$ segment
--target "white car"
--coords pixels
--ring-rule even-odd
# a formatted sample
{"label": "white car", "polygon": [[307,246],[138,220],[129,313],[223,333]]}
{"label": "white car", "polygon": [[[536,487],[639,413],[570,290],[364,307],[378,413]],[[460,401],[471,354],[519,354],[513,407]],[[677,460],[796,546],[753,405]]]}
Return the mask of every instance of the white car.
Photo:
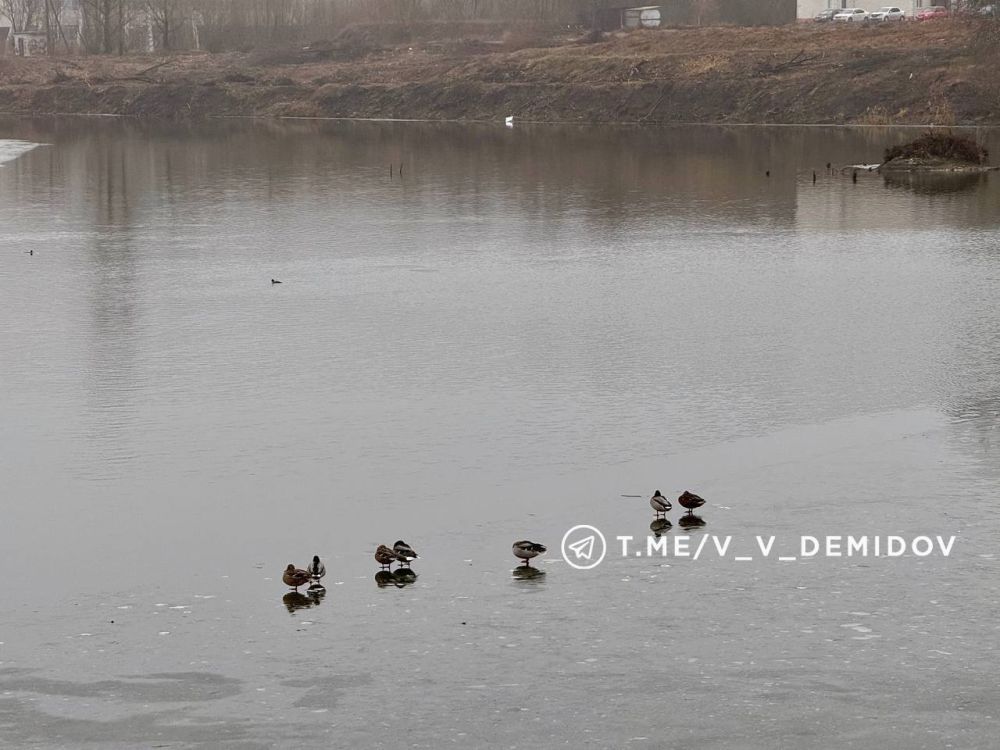
{"label": "white car", "polygon": [[846,8],[832,18],[834,22],[864,22],[867,18],[868,14],[865,10],[858,8]]}
{"label": "white car", "polygon": [[904,11],[898,7],[890,6],[886,6],[870,13],[867,20],[872,22],[895,21],[903,21],[905,17]]}

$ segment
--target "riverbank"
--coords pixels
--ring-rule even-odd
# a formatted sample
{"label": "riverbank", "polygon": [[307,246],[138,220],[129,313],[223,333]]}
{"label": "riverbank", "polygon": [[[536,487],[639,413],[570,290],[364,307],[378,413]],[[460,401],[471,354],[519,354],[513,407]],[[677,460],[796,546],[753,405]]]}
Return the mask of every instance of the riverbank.
{"label": "riverbank", "polygon": [[164,119],[233,116],[362,117],[491,120],[509,116],[538,121],[674,123],[678,122],[989,125],[1000,124],[1000,80],[994,74],[996,63],[975,53],[975,27],[967,22],[951,20],[848,28],[814,24],[773,28],[724,28],[647,31],[609,35],[598,41],[583,40],[575,33],[472,39],[411,39],[387,45],[367,36],[363,44],[217,54],[195,53],[136,57],[0,58],[0,112],[22,114],[115,114]]}

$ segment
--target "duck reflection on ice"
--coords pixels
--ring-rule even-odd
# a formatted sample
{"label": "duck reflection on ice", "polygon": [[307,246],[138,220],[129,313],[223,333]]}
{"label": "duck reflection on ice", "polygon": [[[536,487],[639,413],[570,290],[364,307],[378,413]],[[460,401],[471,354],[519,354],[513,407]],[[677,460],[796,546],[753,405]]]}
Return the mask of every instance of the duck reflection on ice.
{"label": "duck reflection on ice", "polygon": [[684,529],[692,529],[704,527],[707,522],[701,517],[691,512],[683,515],[678,519],[678,526]]}
{"label": "duck reflection on ice", "polygon": [[292,591],[285,594],[281,600],[290,613],[294,614],[297,610],[304,609],[319,605],[322,601],[326,594],[326,589],[321,586],[309,588],[307,593]]}
{"label": "duck reflection on ice", "polygon": [[512,570],[512,578],[516,580],[544,580],[545,571],[541,570],[538,568],[525,565],[520,565]]}
{"label": "duck reflection on ice", "polygon": [[650,525],[650,531],[658,538],[671,529],[672,525],[668,519],[664,518],[657,518]]}
{"label": "duck reflection on ice", "polygon": [[409,568],[399,568],[395,571],[381,570],[375,575],[375,583],[380,588],[391,586],[402,588],[415,582],[418,576],[416,572]]}

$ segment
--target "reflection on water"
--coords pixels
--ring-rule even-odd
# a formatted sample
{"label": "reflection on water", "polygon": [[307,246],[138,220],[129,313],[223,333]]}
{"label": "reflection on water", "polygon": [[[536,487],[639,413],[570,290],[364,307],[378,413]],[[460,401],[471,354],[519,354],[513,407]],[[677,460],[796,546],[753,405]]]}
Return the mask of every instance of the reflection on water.
{"label": "reflection on water", "polygon": [[657,537],[658,537],[667,532],[673,527],[669,519],[663,518],[658,518],[651,522],[650,527],[650,531]]}
{"label": "reflection on water", "polygon": [[375,582],[378,588],[394,587],[401,588],[416,582],[418,576],[411,568],[400,568],[394,571],[381,570],[375,574]]}
{"label": "reflection on water", "polygon": [[511,571],[511,575],[514,580],[524,581],[537,580],[543,579],[547,575],[545,571],[535,567],[524,565],[519,565]]}
{"label": "reflection on water", "polygon": [[310,587],[306,593],[294,591],[287,592],[281,599],[288,612],[293,614],[298,610],[310,608],[321,604],[327,593],[325,588],[319,586],[315,587]]}
{"label": "reflection on water", "polygon": [[957,193],[988,189],[990,178],[988,173],[976,172],[971,173],[957,172],[922,172],[891,171],[881,173],[887,187],[908,189],[918,194],[929,195],[938,195],[950,193]]}
{"label": "reflection on water", "polygon": [[678,526],[683,529],[688,530],[705,527],[707,523],[701,516],[697,515],[692,512],[688,512],[680,516],[677,522]]}

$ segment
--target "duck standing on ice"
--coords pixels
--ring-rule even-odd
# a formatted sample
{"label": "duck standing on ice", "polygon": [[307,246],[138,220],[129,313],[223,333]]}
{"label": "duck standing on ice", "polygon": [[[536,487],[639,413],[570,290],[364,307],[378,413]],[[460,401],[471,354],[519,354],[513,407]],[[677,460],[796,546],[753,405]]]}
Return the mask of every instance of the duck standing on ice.
{"label": "duck standing on ice", "polygon": [[663,496],[659,490],[656,490],[648,502],[655,512],[655,517],[658,518],[662,514],[664,515],[672,509],[672,505],[668,499]]}
{"label": "duck standing on ice", "polygon": [[393,550],[400,559],[401,564],[405,564],[408,568],[411,561],[419,557],[413,548],[402,540],[397,540],[393,546]]}
{"label": "duck standing on ice", "polygon": [[326,572],[325,566],[321,561],[318,555],[314,555],[312,561],[307,568],[311,578],[313,586],[321,586],[321,579],[325,576]]}
{"label": "duck standing on ice", "polygon": [[695,494],[685,490],[678,498],[678,503],[690,513],[704,505],[706,502],[703,498]]}
{"label": "duck standing on ice", "polygon": [[292,564],[288,564],[282,575],[283,582],[290,587],[294,588],[296,592],[298,587],[305,584],[310,581],[311,577],[310,573],[305,570],[299,569]]}
{"label": "duck standing on ice", "polygon": [[401,562],[406,561],[392,549],[381,543],[377,548],[374,556],[376,561],[384,568],[391,568],[392,562]]}
{"label": "duck standing on ice", "polygon": [[530,567],[530,560],[537,556],[545,553],[547,549],[544,545],[525,540],[520,540],[513,543],[512,550],[515,557],[524,560],[524,565]]}

